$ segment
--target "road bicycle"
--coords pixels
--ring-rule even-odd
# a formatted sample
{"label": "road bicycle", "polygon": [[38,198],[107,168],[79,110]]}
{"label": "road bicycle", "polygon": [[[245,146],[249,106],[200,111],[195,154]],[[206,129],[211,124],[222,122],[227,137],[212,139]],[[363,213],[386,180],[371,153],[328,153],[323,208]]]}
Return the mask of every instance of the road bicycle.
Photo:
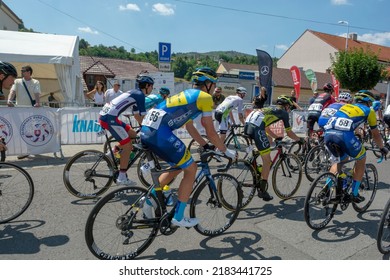
{"label": "road bicycle", "polygon": [[[286,153],[287,147],[292,143],[285,141],[277,141],[275,146],[272,150],[276,152],[272,160],[271,166],[272,174],[272,184],[275,194],[281,199],[289,199],[297,192],[301,183],[302,175],[302,165],[297,155]],[[252,145],[247,149],[247,153],[244,159],[240,159],[233,163],[228,172],[236,178],[239,182],[243,192],[242,209],[244,209],[250,202],[256,193],[256,188],[259,192],[259,185],[261,177],[262,165],[257,163],[257,159],[260,155],[258,151]]]}
{"label": "road bicycle", "polygon": [[385,207],[381,216],[381,219],[379,223],[377,237],[377,246],[379,251],[383,254],[385,254],[390,253],[390,198],[387,202]]}
{"label": "road bicycle", "polygon": [[299,142],[294,142],[290,147],[287,152],[290,153],[297,155],[301,161],[302,165],[304,165],[308,154],[311,150],[313,148],[317,146],[322,143],[323,143],[324,139],[324,133],[323,129],[320,128],[320,129],[312,131],[309,137],[303,143]]}
{"label": "road bicycle", "polygon": [[[235,130],[245,127],[241,125],[230,125],[228,134],[224,142],[227,148],[237,151],[238,155],[238,159],[244,157],[246,153],[246,149],[247,149],[251,142],[249,137],[244,134],[240,133]],[[193,138],[189,143],[188,147],[194,160],[198,161],[201,153],[203,149]],[[208,143],[210,143],[206,135],[202,135],[203,139]]]}
{"label": "road bicycle", "polygon": [[29,173],[22,168],[16,165],[10,163],[0,162],[0,224],[6,223],[15,219],[24,213],[31,204],[34,194],[34,183]]}
{"label": "road bicycle", "polygon": [[[147,189],[143,187],[134,186],[124,187],[111,192],[98,201],[92,210],[86,222],[85,233],[86,244],[93,255],[100,259],[134,259],[148,248],[160,231],[162,235],[172,235],[178,228],[171,223],[175,209],[175,205],[168,211],[166,203],[166,199],[158,185],[158,179],[161,174],[167,172],[173,172],[180,169],[172,168],[158,171],[152,164],[151,172],[154,183]],[[206,236],[214,236],[222,234],[232,225],[238,216],[242,198],[238,182],[233,176],[223,173],[218,173],[211,175],[208,160],[211,156],[227,157],[223,154],[215,151],[206,150],[201,155],[201,160],[198,164],[201,168],[196,177],[189,204],[189,213],[191,218],[199,218],[199,223],[193,228],[199,233]],[[153,156],[149,151],[145,151],[149,160],[153,160]],[[229,169],[229,163],[225,168]]]}
{"label": "road bicycle", "polygon": [[[378,177],[377,170],[374,164],[368,163],[366,164],[364,173],[358,193],[366,199],[362,202],[358,203],[353,202],[351,193],[353,178],[352,169],[347,170],[342,168],[348,163],[353,162],[357,159],[354,158],[337,164],[337,174],[326,172],[317,177],[312,183],[305,199],[304,210],[304,215],[306,223],[312,229],[316,230],[324,228],[333,218],[337,208],[340,204],[340,210],[345,211],[351,202],[355,211],[360,212],[365,212],[373,202],[376,193],[378,182]],[[364,147],[368,150],[374,150],[370,147]],[[340,149],[337,145],[336,149]]]}
{"label": "road bicycle", "polygon": [[[106,192],[113,183],[115,183],[119,173],[119,161],[113,153],[111,145],[113,141],[110,141],[106,130],[104,129],[98,132],[106,137],[107,151],[106,153],[96,150],[87,150],[79,152],[69,159],[64,168],[63,175],[63,181],[68,191],[73,195],[79,198],[88,199],[96,198]],[[143,150],[138,149],[136,144],[134,143],[140,139],[134,139],[133,146],[133,150],[127,168],[127,170],[134,165],[139,158],[137,166],[137,175],[139,179],[144,186],[148,186],[152,183],[151,178],[145,175],[141,172],[141,167],[147,162],[146,155]],[[162,166],[156,156],[153,155],[154,163],[157,169],[162,169]]]}

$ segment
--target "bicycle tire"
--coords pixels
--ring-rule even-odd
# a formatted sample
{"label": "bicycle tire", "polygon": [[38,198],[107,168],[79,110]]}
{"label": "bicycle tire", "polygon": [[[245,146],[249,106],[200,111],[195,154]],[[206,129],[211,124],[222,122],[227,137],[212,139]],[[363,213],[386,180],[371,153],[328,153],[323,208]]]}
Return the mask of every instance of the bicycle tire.
{"label": "bicycle tire", "polygon": [[276,195],[281,199],[288,199],[292,197],[298,190],[300,186],[302,178],[302,167],[300,159],[296,155],[292,154],[282,154],[278,161],[276,163],[274,167],[272,175],[272,179],[273,189]]}
{"label": "bicycle tire", "polygon": [[329,171],[330,167],[331,167],[332,163],[330,159],[331,156],[328,150],[326,149],[324,144],[321,144],[317,146],[312,148],[307,155],[305,159],[305,162],[303,167],[304,169],[306,178],[311,182],[320,174]]}
{"label": "bicycle tire", "polygon": [[256,193],[256,185],[258,181],[257,177],[257,173],[254,169],[250,162],[246,160],[240,159],[233,163],[226,172],[236,178],[240,185],[242,193],[242,202],[241,209],[245,209],[249,204],[252,200]]}
{"label": "bicycle tire", "polygon": [[[146,153],[143,153],[139,158],[139,160],[137,166],[137,175],[142,185],[148,188],[153,182],[151,173],[145,174],[141,171],[141,167],[145,164],[147,163]],[[164,163],[166,162],[160,163],[160,162],[157,157],[153,154],[153,159],[155,166],[157,170],[161,170],[169,167],[168,163]],[[175,178],[174,178],[167,184],[170,185],[175,181]]]}
{"label": "bicycle tire", "polygon": [[223,173],[217,173],[211,176],[217,187],[217,191],[214,191],[210,185],[210,181],[208,180],[203,181],[196,189],[191,200],[190,209],[190,217],[199,219],[199,223],[194,228],[199,233],[206,236],[216,236],[221,234],[231,227],[240,212],[241,206],[241,194],[238,181],[231,175]]}
{"label": "bicycle tire", "polygon": [[306,196],[304,204],[304,216],[306,224],[313,230],[318,230],[324,228],[332,219],[337,208],[338,203],[331,203],[331,200],[336,198],[336,192],[337,178],[333,173],[329,172],[325,172],[318,177],[313,181],[309,190]]}
{"label": "bicycle tire", "polygon": [[[103,153],[97,150],[86,150],[78,153],[68,160],[64,168],[63,175],[63,181],[68,191],[76,197],[86,199],[96,198],[108,190],[114,180],[114,176],[117,176],[112,160]],[[102,160],[98,163],[99,158]]]}
{"label": "bicycle tire", "polygon": [[[379,147],[373,139],[371,137],[370,142],[371,146],[373,149],[372,151],[376,158],[380,158],[382,157],[382,153],[378,150],[380,149]],[[386,141],[384,141],[382,142],[386,143]],[[383,138],[381,139],[383,140]]]}
{"label": "bicycle tire", "polygon": [[292,154],[297,155],[302,164],[304,164],[306,156],[306,155],[304,152],[304,147],[302,143],[298,142],[293,142],[289,148],[288,148],[287,152],[288,154]]}
{"label": "bicycle tire", "polygon": [[34,183],[28,172],[15,164],[1,162],[0,165],[0,224],[6,223],[17,218],[27,210],[31,203],[34,196]]}
{"label": "bicycle tire", "polygon": [[[107,140],[105,142],[103,146],[103,153],[107,154],[106,153],[108,152],[108,148],[109,146],[108,142],[113,143],[113,142],[117,142],[113,136],[111,136],[113,135],[109,136]],[[112,145],[111,146],[112,148]]]}
{"label": "bicycle tire", "polygon": [[365,211],[369,208],[373,201],[375,197],[377,189],[378,181],[378,174],[375,165],[369,163],[365,165],[365,170],[361,184],[359,188],[359,194],[365,198],[364,202],[358,203],[352,203],[354,210],[360,213]]}
{"label": "bicycle tire", "polygon": [[379,251],[383,254],[385,254],[390,253],[390,198],[387,202],[385,207],[381,216],[381,219],[379,223],[377,237],[377,247]]}
{"label": "bicycle tire", "polygon": [[[134,259],[147,249],[153,241],[158,232],[159,226],[159,218],[144,219],[140,199],[141,196],[145,197],[147,193],[147,189],[135,186],[133,187],[123,187],[109,193],[98,201],[88,216],[85,228],[85,240],[88,248],[93,255],[99,259],[114,260],[114,259],[123,260]],[[152,199],[155,207],[160,207],[161,214],[161,208],[155,196],[150,195],[149,199]]]}
{"label": "bicycle tire", "polygon": [[230,149],[237,151],[238,155],[238,158],[244,158],[247,152],[246,152],[251,142],[250,138],[249,137],[242,134],[237,134],[233,135],[229,135],[225,143],[227,148]]}
{"label": "bicycle tire", "polygon": [[[189,142],[188,149],[189,150],[195,162],[196,161],[200,161],[200,155],[203,150],[203,149],[199,144],[198,142],[193,139]],[[201,135],[204,140],[208,143],[210,143],[206,135]],[[210,157],[209,162],[211,159]]]}

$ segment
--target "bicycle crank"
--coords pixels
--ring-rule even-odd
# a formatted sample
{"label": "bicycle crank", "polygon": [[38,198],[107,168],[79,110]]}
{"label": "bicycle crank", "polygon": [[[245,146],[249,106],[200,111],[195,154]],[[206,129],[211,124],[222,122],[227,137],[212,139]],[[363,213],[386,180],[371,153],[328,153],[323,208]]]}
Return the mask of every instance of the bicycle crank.
{"label": "bicycle crank", "polygon": [[168,236],[169,235],[173,234],[178,228],[178,227],[172,224],[171,221],[171,217],[170,213],[165,213],[161,219],[160,222],[160,226],[159,224],[161,234]]}

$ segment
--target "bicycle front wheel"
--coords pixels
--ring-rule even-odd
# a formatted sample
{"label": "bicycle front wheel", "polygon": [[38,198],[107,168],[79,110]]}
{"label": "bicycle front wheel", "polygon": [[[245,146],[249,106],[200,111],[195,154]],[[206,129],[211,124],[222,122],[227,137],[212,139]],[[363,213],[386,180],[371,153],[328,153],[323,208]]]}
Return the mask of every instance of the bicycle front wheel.
{"label": "bicycle front wheel", "polygon": [[275,165],[272,175],[272,182],[274,191],[277,196],[282,199],[288,199],[292,197],[298,190],[300,186],[302,177],[302,165],[297,155],[291,154],[282,154],[280,158]]}
{"label": "bicycle front wheel", "polygon": [[[124,187],[111,192],[98,201],[92,210],[86,222],[85,233],[86,244],[93,255],[100,259],[115,260],[113,259],[124,260],[133,259],[140,255],[151,244],[158,232],[159,226],[159,218],[151,218],[149,219],[145,218],[142,208],[146,201],[147,190],[144,187]],[[155,207],[160,207],[155,196],[151,195],[148,199],[150,199]]]}
{"label": "bicycle front wheel", "polygon": [[226,172],[236,178],[240,185],[242,193],[242,204],[241,209],[247,207],[253,198],[256,192],[257,173],[249,162],[243,159],[239,159],[230,166]]}
{"label": "bicycle front wheel", "polygon": [[27,171],[20,167],[16,165],[8,163],[0,163],[0,224],[8,222],[15,219],[24,213],[31,203],[34,195],[34,185],[33,181]]}
{"label": "bicycle front wheel", "polygon": [[312,148],[307,155],[305,161],[304,168],[305,174],[307,178],[310,182],[314,181],[314,180],[318,175],[328,171],[331,167],[332,163],[330,159],[331,157],[330,153],[323,144],[321,144],[317,146]]}
{"label": "bicycle front wheel", "polygon": [[337,208],[336,195],[337,178],[333,173],[327,172],[322,174],[314,180],[307,194],[304,205],[304,216],[306,224],[312,229],[316,230],[324,228],[332,219]]}
{"label": "bicycle front wheel", "polygon": [[[200,154],[203,149],[203,147],[199,145],[199,143],[193,139],[189,142],[188,149],[190,151],[192,156],[195,162],[196,161],[200,161]],[[202,135],[202,138],[208,143],[210,142],[207,137],[206,135]]]}
{"label": "bicycle front wheel", "polygon": [[212,175],[216,190],[212,187],[212,183],[208,180],[203,181],[197,188],[191,200],[190,209],[190,216],[194,218],[195,217],[199,219],[199,223],[195,226],[195,230],[201,234],[207,236],[216,236],[221,234],[231,227],[238,215],[241,208],[241,202],[242,198],[239,184],[235,178],[228,174],[219,173]]}
{"label": "bicycle front wheel", "polygon": [[226,145],[228,149],[236,150],[238,154],[238,158],[244,158],[247,153],[247,149],[249,146],[251,142],[249,138],[246,136],[242,134],[238,134],[230,136],[229,136],[226,142]]}
{"label": "bicycle front wheel", "polygon": [[390,253],[390,199],[389,199],[386,205],[382,214],[378,229],[377,240],[377,246],[379,251],[383,254],[385,254]]}
{"label": "bicycle front wheel", "polygon": [[369,208],[373,201],[375,197],[378,183],[378,176],[376,167],[373,164],[370,163],[366,164],[365,171],[359,189],[359,194],[365,198],[364,202],[358,203],[354,203],[352,204],[355,211],[360,212],[364,212]]}
{"label": "bicycle front wheel", "polygon": [[63,180],[66,187],[71,194],[80,198],[94,198],[102,194],[108,190],[114,179],[115,172],[113,163],[106,155],[99,151],[95,150],[85,150],[87,151],[82,151],[73,156],[65,165],[63,173]]}

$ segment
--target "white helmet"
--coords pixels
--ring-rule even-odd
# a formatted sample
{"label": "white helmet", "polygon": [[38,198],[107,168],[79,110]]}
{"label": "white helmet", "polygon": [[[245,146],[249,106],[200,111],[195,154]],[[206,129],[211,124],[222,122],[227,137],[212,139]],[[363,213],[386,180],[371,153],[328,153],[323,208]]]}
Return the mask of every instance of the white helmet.
{"label": "white helmet", "polygon": [[236,90],[236,94],[237,93],[245,95],[247,94],[247,92],[246,88],[242,87],[238,87]]}
{"label": "white helmet", "polygon": [[340,100],[338,101],[342,101],[347,103],[351,101],[352,99],[352,97],[350,93],[348,92],[341,92],[339,95],[338,99]]}

